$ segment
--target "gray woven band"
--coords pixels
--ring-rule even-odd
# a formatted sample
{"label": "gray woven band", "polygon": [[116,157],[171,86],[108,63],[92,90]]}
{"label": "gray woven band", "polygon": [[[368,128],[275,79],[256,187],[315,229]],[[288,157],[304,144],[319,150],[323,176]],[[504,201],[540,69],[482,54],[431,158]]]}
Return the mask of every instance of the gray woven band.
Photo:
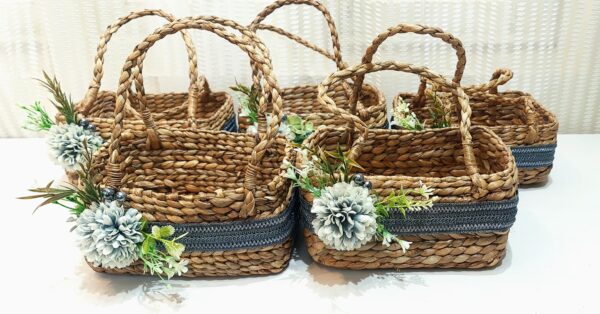
{"label": "gray woven band", "polygon": [[546,144],[544,145],[512,146],[511,150],[516,162],[517,167],[525,169],[528,168],[532,168],[547,167],[552,166],[554,158],[556,148],[557,144]]}
{"label": "gray woven band", "polygon": [[238,132],[238,128],[235,115],[233,115],[226,121],[222,128],[222,130],[232,132]]}
{"label": "gray woven band", "polygon": [[[399,211],[392,211],[390,217],[385,219],[383,223],[390,232],[397,235],[416,234],[457,233],[490,232],[507,231],[515,221],[517,211],[518,195],[508,200],[465,203],[435,203],[432,208],[416,212],[408,212],[405,218]],[[305,226],[312,230],[312,220],[317,216],[310,212],[312,205],[300,195],[299,200],[302,219]]]}
{"label": "gray woven band", "polygon": [[[270,218],[211,223],[197,223],[171,224],[175,229],[175,235],[188,234],[179,241],[186,246],[186,251],[226,251],[253,248],[257,248],[279,244],[285,242],[291,235],[295,224],[294,211],[297,201],[296,193],[294,193],[289,205],[281,214]],[[168,223],[149,223],[150,226],[156,225],[161,226]]]}

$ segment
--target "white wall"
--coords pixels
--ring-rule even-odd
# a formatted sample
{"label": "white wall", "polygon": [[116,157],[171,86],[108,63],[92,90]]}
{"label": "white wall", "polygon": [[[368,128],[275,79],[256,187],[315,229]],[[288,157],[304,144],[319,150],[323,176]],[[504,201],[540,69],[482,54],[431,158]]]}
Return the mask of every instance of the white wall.
{"label": "white wall", "polygon": [[[528,91],[558,115],[562,133],[598,133],[600,127],[600,1],[530,0],[447,0],[433,1],[399,0],[394,1],[322,0],[332,12],[340,33],[345,61],[352,63],[358,62],[368,44],[376,34],[399,22],[418,23],[439,26],[462,40],[467,50],[467,65],[464,82],[468,84],[487,80],[496,67],[509,67],[516,73],[508,88]],[[118,0],[94,1],[0,0],[0,137],[36,136],[21,129],[23,116],[16,104],[29,104],[36,100],[45,100],[47,95],[31,78],[40,76],[43,69],[55,74],[77,101],[84,93],[89,83],[98,38],[107,25],[128,12],[148,8],[162,8],[179,17],[194,15],[219,15],[247,24],[271,0],[214,0],[162,1]],[[224,89],[235,81],[249,81],[248,60],[238,49],[205,32],[194,31],[193,36],[198,50],[201,72],[208,77],[214,89]],[[282,85],[317,82],[334,69],[334,65],[320,56],[277,36],[270,36],[262,31],[261,35],[272,52],[276,73]],[[152,48],[144,68],[147,91],[160,92],[183,90],[187,84],[185,52],[180,37],[171,36]],[[455,61],[453,51],[440,41],[415,35],[399,35],[382,45],[376,60],[394,59],[428,66],[441,73],[452,74]],[[164,22],[160,18],[151,17],[128,24],[113,38],[106,57],[104,88],[114,89],[120,69],[126,56],[140,40]],[[267,21],[306,38],[330,50],[330,43],[323,20],[316,10],[291,5],[274,14]],[[388,73],[369,77],[371,81],[381,85],[389,100],[398,90],[409,91],[416,89],[417,78],[407,75]]]}

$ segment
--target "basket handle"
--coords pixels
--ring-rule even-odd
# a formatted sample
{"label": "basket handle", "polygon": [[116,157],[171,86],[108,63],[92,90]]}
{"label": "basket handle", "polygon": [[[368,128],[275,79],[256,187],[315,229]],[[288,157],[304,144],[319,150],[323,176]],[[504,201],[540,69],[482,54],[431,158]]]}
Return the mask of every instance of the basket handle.
{"label": "basket handle", "polygon": [[468,92],[483,92],[488,91],[493,94],[498,94],[498,86],[505,84],[512,79],[513,73],[510,69],[506,68],[499,68],[494,71],[491,78],[488,82],[481,84],[477,85],[473,85],[463,88]]}
{"label": "basket handle", "polygon": [[[251,154],[249,162],[245,169],[244,178],[244,206],[243,215],[255,215],[255,202],[256,176],[259,169],[259,165],[268,149],[276,139],[278,128],[282,118],[281,108],[282,100],[277,82],[272,72],[272,67],[268,52],[256,34],[244,27],[232,21],[211,16],[200,16],[180,20],[164,25],[137,45],[126,61],[120,77],[116,100],[114,125],[108,148],[109,160],[106,166],[107,185],[117,188],[122,185],[123,176],[120,153],[120,143],[124,122],[124,111],[125,105],[128,100],[128,93],[132,83],[133,72],[141,58],[157,41],[169,35],[185,29],[201,29],[215,34],[242,49],[260,70],[264,84],[264,91],[259,100],[259,110],[266,110],[267,106],[266,101],[269,101],[272,107],[272,118],[270,124],[264,128],[265,135],[261,134]],[[148,149],[161,148],[160,140],[155,126],[150,119],[143,119],[146,126]],[[243,33],[241,37],[229,33],[223,26],[231,27]]]}
{"label": "basket handle", "polygon": [[[362,63],[371,63],[374,55],[377,51],[380,45],[388,38],[400,33],[412,33],[426,35],[436,38],[438,38],[451,45],[456,52],[457,62],[453,80],[456,84],[460,84],[466,63],[465,50],[460,40],[451,34],[444,31],[440,28],[417,24],[408,24],[402,23],[389,28],[375,37],[371,44],[367,49],[362,59]],[[364,79],[364,75],[358,75],[356,79],[352,96],[350,102],[352,113],[355,109],[361,92]],[[421,80],[421,85],[416,99],[420,99],[425,90],[426,81]]]}
{"label": "basket handle", "polygon": [[[344,119],[353,127],[359,131],[359,136],[354,140],[350,149],[350,158],[355,159],[359,156],[362,147],[367,139],[369,134],[369,130],[367,126],[360,118],[337,106],[335,102],[327,93],[330,87],[340,81],[355,76],[363,76],[368,73],[376,72],[386,70],[392,70],[416,74],[447,89],[451,93],[458,99],[458,103],[460,107],[461,119],[458,129],[460,134],[463,151],[463,156],[466,170],[474,185],[477,189],[474,193],[474,197],[479,198],[487,194],[487,185],[479,173],[477,163],[474,154],[472,141],[472,137],[470,133],[470,122],[471,110],[467,96],[459,85],[426,68],[393,61],[385,61],[387,62],[368,63],[364,63],[333,73],[320,84],[318,88],[318,101],[333,113],[340,116]],[[400,132],[415,132],[413,131],[397,131]]]}
{"label": "basket handle", "polygon": [[[175,20],[174,16],[161,10],[152,9],[133,12],[120,18],[114,23],[107,27],[106,31],[102,35],[99,42],[95,59],[92,80],[80,106],[79,111],[86,116],[90,111],[100,89],[102,77],[103,77],[104,55],[107,50],[107,44],[115,33],[123,26],[133,20],[147,16],[156,16],[161,17],[171,22]],[[189,72],[190,82],[194,83],[199,81],[203,83],[199,97],[205,97],[210,94],[210,90],[206,81],[203,77],[199,78],[198,73],[196,51],[191,38],[187,32],[182,32],[182,36],[186,47],[189,61]],[[132,108],[127,108],[136,114],[138,113]],[[139,74],[141,77],[141,68]],[[143,96],[143,87],[141,92]]]}
{"label": "basket handle", "polygon": [[[252,31],[256,31],[258,29],[269,30],[284,36],[304,46],[317,52],[334,61],[338,69],[342,69],[347,66],[342,59],[340,41],[334,21],[330,13],[326,7],[318,1],[312,0],[278,0],[263,9],[256,17],[252,23],[248,26]],[[322,13],[327,23],[332,40],[333,54],[329,53],[325,50],[298,36],[271,25],[261,24],[263,20],[277,9],[288,5],[307,5],[313,7]]]}

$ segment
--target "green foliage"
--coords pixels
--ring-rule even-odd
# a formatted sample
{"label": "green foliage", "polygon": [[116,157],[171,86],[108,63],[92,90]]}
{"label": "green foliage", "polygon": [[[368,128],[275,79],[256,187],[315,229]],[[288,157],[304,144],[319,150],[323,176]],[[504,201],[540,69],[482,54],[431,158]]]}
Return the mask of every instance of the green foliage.
{"label": "green foliage", "polygon": [[432,99],[433,103],[428,109],[430,117],[432,120],[432,128],[443,128],[451,126],[448,120],[448,113],[445,108],[443,103],[437,94],[437,92],[435,89],[427,95]]}
{"label": "green foliage", "polygon": [[50,77],[44,70],[43,74],[44,78],[42,79],[37,79],[43,87],[49,91],[53,95],[53,100],[50,100],[51,102],[61,115],[62,114],[65,118],[67,123],[77,124],[78,120],[77,116],[77,112],[73,103],[70,96],[67,96],[65,92],[62,90],[61,86],[56,77]]}
{"label": "green foliage", "polygon": [[[401,189],[400,191],[391,193],[387,196],[376,201],[374,205],[378,225],[377,228],[377,237],[384,240],[384,243],[392,241],[399,243],[401,243],[400,239],[390,233],[383,224],[383,220],[389,217],[392,210],[398,210],[405,218],[408,211],[418,211],[426,208],[430,208],[433,205],[432,190],[422,183],[420,188],[412,190]],[[420,200],[410,196],[410,195],[421,196]]]}
{"label": "green foliage", "polygon": [[302,147],[298,149],[299,154],[303,160],[302,168],[298,168],[290,164],[286,165],[288,166],[285,176],[293,181],[296,186],[311,193],[316,197],[319,197],[323,188],[327,186],[331,186],[338,182],[350,182],[353,168],[363,169],[358,163],[349,157],[349,151],[345,153],[339,144],[334,151],[327,151],[320,148],[316,150],[312,150],[306,147]]}
{"label": "green foliage", "polygon": [[27,120],[23,128],[29,130],[38,132],[41,131],[46,131],[50,129],[54,125],[54,121],[49,117],[49,115],[41,105],[37,100],[33,105],[27,106],[18,106],[25,111]]}
{"label": "green foliage", "polygon": [[424,130],[424,125],[410,109],[410,104],[406,102],[401,98],[399,102],[393,109],[392,114],[394,119],[393,123],[403,129],[419,131]]}
{"label": "green foliage", "polygon": [[79,177],[79,184],[75,185],[68,183],[60,187],[52,187],[53,180],[44,187],[30,189],[29,191],[35,193],[34,195],[22,197],[19,199],[34,199],[41,198],[45,200],[37,206],[35,210],[49,204],[57,204],[70,210],[73,215],[79,216],[84,209],[94,202],[101,202],[101,190],[98,178],[98,171],[94,167],[92,161],[92,154],[85,141],[84,143],[85,152],[84,157],[84,162],[80,164],[80,170],[76,171]]}
{"label": "green foliage", "polygon": [[285,122],[289,128],[290,132],[293,134],[293,142],[297,144],[301,144],[310,134],[314,132],[314,127],[311,121],[304,121],[300,116],[296,115],[288,115]]}
{"label": "green foliage", "polygon": [[[177,241],[187,235],[185,234],[173,238],[175,230],[170,224],[166,226],[153,226],[150,233],[142,232],[145,238],[141,244],[139,249],[140,258],[144,264],[144,272],[148,271],[153,275],[157,275],[162,279],[164,275],[169,279],[173,277],[176,273],[180,274],[188,270],[186,266],[187,261],[181,261],[181,255],[185,249],[185,246]],[[159,242],[165,250],[160,250]],[[146,226],[146,222],[144,222],[144,227]]]}
{"label": "green foliage", "polygon": [[242,113],[248,116],[249,122],[253,124],[258,122],[258,118],[259,96],[258,91],[253,87],[248,87],[236,81],[236,85],[229,88],[241,94],[241,96],[239,99],[240,105],[242,109]]}

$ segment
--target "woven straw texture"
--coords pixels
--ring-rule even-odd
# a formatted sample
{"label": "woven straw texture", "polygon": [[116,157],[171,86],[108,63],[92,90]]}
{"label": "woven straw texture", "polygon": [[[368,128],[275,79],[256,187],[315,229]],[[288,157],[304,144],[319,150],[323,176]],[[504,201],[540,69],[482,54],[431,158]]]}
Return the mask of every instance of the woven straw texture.
{"label": "woven straw texture", "polygon": [[[522,92],[516,92],[498,93],[497,89],[499,85],[504,84],[512,78],[512,71],[505,69],[500,69],[494,72],[490,81],[479,85],[464,87],[472,110],[471,121],[473,125],[480,125],[490,127],[508,146],[521,146],[555,144],[558,130],[558,124],[554,115],[538,103],[532,96]],[[368,47],[362,60],[363,63],[369,63],[383,42],[398,34],[407,33],[426,35],[440,39],[451,46],[455,51],[458,59],[453,79],[456,84],[460,84],[465,69],[466,61],[465,50],[461,41],[457,38],[439,28],[424,25],[398,24],[379,34]],[[429,110],[433,104],[432,92],[426,89],[426,82],[422,80],[417,93],[401,92],[394,97],[392,106],[396,107],[401,100],[409,102],[417,117],[427,125],[431,125]],[[520,184],[526,184],[542,182],[546,180],[552,166],[525,168],[519,170]],[[442,93],[436,93],[446,107],[446,111],[455,114],[451,116],[451,123],[455,125],[459,123],[459,114],[454,109],[454,96]],[[357,78],[357,83],[363,82],[363,75]]]}
{"label": "woven straw texture", "polygon": [[[334,62],[338,70],[347,67],[342,58],[340,42],[334,20],[326,7],[318,1],[310,0],[278,0],[263,9],[248,27],[254,31],[267,30],[285,37],[318,53]],[[333,54],[298,36],[275,26],[262,23],[265,19],[277,9],[289,5],[306,5],[314,8],[320,12],[325,19],[331,38]],[[320,105],[317,100],[317,85],[301,85],[281,89],[284,102],[284,112],[298,114],[304,119],[312,122],[315,126],[326,125],[342,125],[346,122],[333,115]],[[369,127],[383,127],[386,123],[387,118],[385,112],[385,97],[379,90],[370,85],[363,86],[363,92],[357,106],[350,108],[349,103],[351,95],[351,88],[347,82],[340,82],[335,87],[330,89],[329,94],[339,106],[350,109],[352,113],[358,115]],[[240,129],[245,130],[248,126],[248,121],[240,118]],[[299,69],[296,75],[301,76],[310,69]]]}
{"label": "woven straw texture", "polygon": [[[187,32],[183,30],[182,35],[188,55],[190,87],[188,93],[175,93],[145,94],[142,75],[142,66],[145,55],[141,56],[138,69],[135,73],[136,92],[133,96],[130,92],[130,102],[126,106],[126,112],[129,123],[143,125],[143,119],[148,119],[150,112],[155,112],[153,119],[160,124],[164,123],[178,127],[186,127],[192,125],[202,128],[217,130],[221,129],[225,123],[233,114],[233,103],[231,97],[224,92],[212,93],[205,77],[198,75],[196,51],[191,38]],[[161,10],[145,10],[137,12],[133,12],[120,18],[106,29],[105,33],[100,38],[94,64],[92,81],[83,100],[76,105],[80,114],[94,124],[102,137],[108,139],[112,131],[115,106],[115,93],[111,91],[99,91],[103,74],[104,56],[107,50],[107,44],[115,33],[124,25],[136,19],[148,16],[156,16],[161,17],[171,22],[175,20],[173,16]],[[138,112],[135,108],[141,108],[145,108],[145,112]]]}
{"label": "woven straw texture", "polygon": [[[125,63],[116,95],[114,122],[109,144],[96,155],[95,160],[102,171],[102,178],[104,183],[128,194],[128,206],[138,209],[149,222],[192,223],[208,223],[272,217],[279,214],[287,208],[292,196],[291,184],[281,176],[283,159],[293,160],[292,151],[285,138],[277,135],[277,129],[282,116],[281,111],[282,100],[276,80],[272,75],[271,61],[264,46],[252,31],[232,21],[208,16],[185,19],[165,25],[150,35],[136,47]],[[134,79],[134,71],[147,51],[160,39],[184,29],[201,29],[215,34],[241,49],[257,66],[262,78],[261,84],[263,93],[260,98],[260,136],[200,129],[196,127],[181,128],[175,125],[154,123],[151,113],[137,129],[125,122],[128,118],[125,112],[129,91]],[[190,268],[194,270],[188,275],[241,275],[279,272],[286,266],[292,249],[288,243],[254,250],[244,250],[232,252],[191,252]],[[272,120],[270,125],[265,125],[265,109],[272,108]],[[140,268],[135,266],[121,271],[131,273],[140,273]],[[236,36],[228,32],[226,27],[239,31],[243,36]],[[221,256],[227,256],[227,262],[223,265]],[[140,102],[142,112],[144,103]]]}
{"label": "woven straw texture", "polygon": [[[320,129],[307,139],[307,146],[333,150],[337,144],[348,138],[354,140],[343,148],[350,150],[350,154],[364,169],[365,178],[371,182],[375,193],[384,196],[403,188],[417,188],[421,181],[433,189],[440,202],[459,203],[506,200],[514,197],[517,189],[517,172],[514,159],[510,151],[500,138],[487,128],[470,124],[471,110],[468,103],[468,97],[458,85],[425,68],[391,61],[362,64],[334,73],[319,86],[319,100],[329,109],[349,122],[354,130],[350,137],[347,129],[327,127]],[[384,70],[393,70],[417,74],[434,83],[449,89],[457,99],[461,117],[460,123],[455,127],[414,132],[403,130],[370,130],[361,120],[336,106],[335,102],[326,95],[327,88],[337,81]],[[317,261],[333,266],[356,269],[367,268],[438,267],[455,267],[478,268],[496,265],[504,255],[506,239],[501,236],[477,235],[415,235],[416,246],[404,254],[396,247],[384,248],[372,243],[355,252],[337,253],[316,240],[311,232],[304,230],[310,255]],[[453,244],[458,248],[454,255],[467,254],[456,259],[447,256],[451,250],[448,239],[456,237],[462,239]],[[308,193],[302,193],[308,202],[312,202],[312,196]],[[385,262],[377,263],[379,257],[383,257]],[[477,256],[482,249],[486,254]],[[436,247],[432,251],[426,246]],[[477,244],[480,238],[487,238]],[[392,262],[384,258],[393,258]]]}

